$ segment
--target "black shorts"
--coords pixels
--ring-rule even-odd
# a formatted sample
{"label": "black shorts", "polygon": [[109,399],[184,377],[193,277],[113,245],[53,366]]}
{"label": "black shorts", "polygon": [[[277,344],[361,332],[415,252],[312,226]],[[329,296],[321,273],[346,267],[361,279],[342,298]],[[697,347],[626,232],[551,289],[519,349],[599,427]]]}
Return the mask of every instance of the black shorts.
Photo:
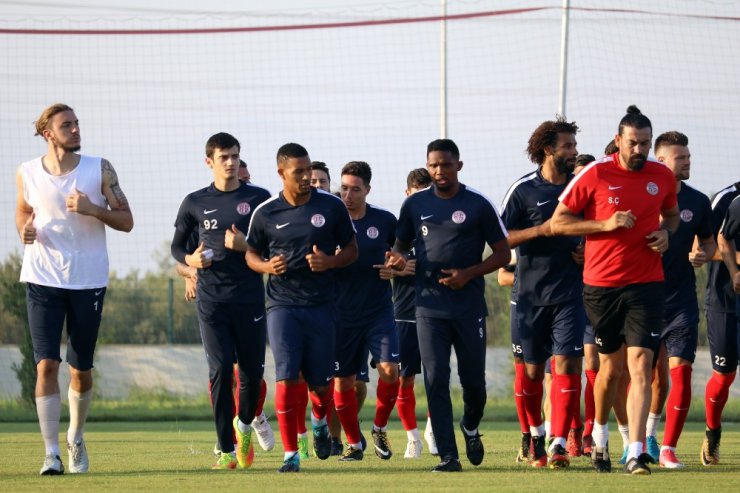
{"label": "black shorts", "polygon": [[689,305],[676,310],[666,310],[664,317],[664,324],[661,335],[661,339],[665,344],[667,357],[679,357],[693,363],[695,359],[698,339],[698,330],[699,314],[697,305]]}
{"label": "black shorts", "polygon": [[44,286],[28,282],[26,290],[28,318],[34,353],[34,359],[37,365],[42,359],[51,359],[61,362],[60,349],[62,334],[66,318],[67,336],[67,349],[66,360],[71,367],[81,371],[93,369],[93,359],[102,315],[103,303],[106,291],[105,287],[91,289],[75,290]]}
{"label": "black shorts", "polygon": [[628,347],[642,347],[656,352],[659,345],[663,323],[664,301],[664,288],[662,282],[634,284],[622,287],[598,287],[586,285],[584,289],[584,305],[594,330],[595,342],[602,354],[615,353],[624,344]]}

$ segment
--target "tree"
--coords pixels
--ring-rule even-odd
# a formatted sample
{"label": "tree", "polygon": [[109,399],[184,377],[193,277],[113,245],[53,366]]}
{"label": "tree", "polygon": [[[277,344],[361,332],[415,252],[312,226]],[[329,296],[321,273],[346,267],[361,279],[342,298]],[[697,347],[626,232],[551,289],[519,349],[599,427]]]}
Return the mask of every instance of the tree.
{"label": "tree", "polygon": [[14,318],[22,325],[23,333],[19,346],[22,357],[21,363],[11,365],[21,385],[21,396],[22,400],[34,406],[35,402],[34,392],[36,381],[36,367],[30,333],[28,329],[28,317],[25,296],[25,289],[23,284],[19,282],[22,259],[20,255],[14,252],[8,256],[0,266],[0,305],[7,314]]}

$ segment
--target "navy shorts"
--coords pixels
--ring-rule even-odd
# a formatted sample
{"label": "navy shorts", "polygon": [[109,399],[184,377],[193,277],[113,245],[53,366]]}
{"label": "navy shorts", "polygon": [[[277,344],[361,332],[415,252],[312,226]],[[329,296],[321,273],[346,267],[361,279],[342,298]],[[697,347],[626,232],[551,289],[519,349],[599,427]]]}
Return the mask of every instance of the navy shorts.
{"label": "navy shorts", "polygon": [[694,306],[682,308],[676,310],[668,311],[664,314],[664,323],[660,338],[665,344],[667,357],[679,357],[694,363],[698,340],[698,329],[699,317],[698,308],[695,304]]}
{"label": "navy shorts", "polygon": [[400,355],[399,372],[400,376],[407,377],[413,376],[421,373],[421,360],[418,341],[416,322],[396,320],[400,346]]}
{"label": "navy shorts", "polygon": [[510,301],[510,333],[512,353],[514,358],[523,359],[523,352],[522,348],[521,341],[518,329],[516,312],[517,306],[515,301]]}
{"label": "navy shorts", "polygon": [[92,370],[95,349],[100,325],[106,288],[75,290],[44,286],[28,282],[26,289],[28,319],[34,354],[35,364],[46,358],[61,362],[60,346],[66,318],[67,336],[67,349],[66,360],[70,366],[80,371]]}
{"label": "navy shorts", "polygon": [[[368,384],[370,380],[369,373],[369,369],[368,360],[369,354],[366,354],[363,360],[364,362],[357,375],[356,376],[356,380],[362,381]],[[370,365],[375,369],[375,363],[371,361]],[[335,368],[336,366],[336,360],[335,362]]]}
{"label": "navy shorts", "polygon": [[368,351],[375,363],[382,363],[387,362],[398,363],[400,354],[399,340],[392,308],[392,307],[378,314],[372,319],[361,325],[348,326],[338,323],[336,332],[335,347],[335,364],[334,369],[337,376],[342,377],[358,375],[363,367],[367,365]]}
{"label": "navy shorts", "polygon": [[734,373],[738,365],[738,359],[740,352],[740,332],[738,328],[740,320],[735,313],[730,313],[711,310],[706,310],[707,326],[707,332],[713,369],[718,372],[723,373]]}
{"label": "navy shorts", "polygon": [[584,308],[584,322],[585,326],[584,335],[584,344],[596,345],[595,341],[594,330],[592,325],[585,311],[585,306]]}
{"label": "navy shorts", "polygon": [[262,379],[264,372],[266,337],[266,325],[264,305],[202,301],[197,301],[197,311],[201,336],[210,373],[220,369],[231,372],[234,363],[238,363],[240,371],[250,379]]}
{"label": "navy shorts", "polygon": [[525,362],[532,364],[544,364],[551,355],[578,357],[583,356],[583,336],[585,328],[585,320],[583,304],[580,298],[573,299],[556,305],[544,306],[531,306],[520,298],[517,303],[516,319]]}
{"label": "navy shorts", "polygon": [[333,305],[330,303],[317,306],[279,306],[270,308],[267,313],[267,328],[269,340],[275,363],[276,373],[276,381],[297,379],[300,371],[310,387],[326,386],[334,374],[334,350],[335,330],[333,314]]}
{"label": "navy shorts", "polygon": [[634,284],[621,287],[598,287],[585,285],[583,298],[586,311],[594,329],[595,341],[601,354],[610,354],[619,350],[624,343],[628,347],[640,347],[656,351],[659,345],[663,317],[665,296],[663,282]]}

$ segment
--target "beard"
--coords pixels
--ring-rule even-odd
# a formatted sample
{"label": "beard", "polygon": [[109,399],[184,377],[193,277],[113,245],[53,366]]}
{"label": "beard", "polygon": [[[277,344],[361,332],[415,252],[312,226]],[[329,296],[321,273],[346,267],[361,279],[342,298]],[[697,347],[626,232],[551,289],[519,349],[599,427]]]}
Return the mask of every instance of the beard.
{"label": "beard", "polygon": [[554,161],[554,165],[557,171],[561,174],[569,174],[574,170],[575,166],[575,159],[571,159],[562,157],[557,157]]}
{"label": "beard", "polygon": [[62,146],[61,144],[62,149],[67,152],[76,152],[80,150],[82,145],[78,144],[74,144],[70,145],[63,144]]}
{"label": "beard", "polygon": [[627,162],[627,167],[632,171],[639,171],[643,169],[645,164],[648,158],[640,154],[635,155],[631,155]]}

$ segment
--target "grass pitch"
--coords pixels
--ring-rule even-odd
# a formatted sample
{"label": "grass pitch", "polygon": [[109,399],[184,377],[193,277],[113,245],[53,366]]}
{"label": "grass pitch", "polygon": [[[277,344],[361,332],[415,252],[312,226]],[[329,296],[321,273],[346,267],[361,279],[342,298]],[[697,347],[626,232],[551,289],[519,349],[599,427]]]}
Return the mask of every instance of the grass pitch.
{"label": "grass pitch", "polygon": [[[334,456],[324,462],[314,458],[302,462],[302,471],[297,474],[276,474],[282,460],[279,439],[275,450],[264,454],[257,445],[254,466],[250,470],[210,471],[215,434],[211,422],[92,423],[87,426],[86,437],[92,471],[85,475],[66,474],[60,477],[39,477],[38,472],[43,460],[43,447],[37,424],[30,423],[0,423],[0,475],[3,492],[56,490],[80,492],[121,491],[237,491],[243,488],[253,491],[406,491],[503,491],[536,492],[612,491],[737,492],[740,484],[740,426],[731,423],[725,426],[722,441],[722,464],[712,468],[701,467],[698,457],[703,432],[700,424],[688,424],[679,444],[678,454],[688,467],[680,471],[668,471],[655,467],[651,477],[633,477],[622,474],[615,460],[615,473],[596,475],[586,458],[573,458],[570,469],[564,471],[538,470],[514,462],[519,436],[516,423],[483,423],[481,428],[486,454],[483,464],[475,469],[464,458],[464,445],[458,440],[464,470],[462,474],[430,474],[430,470],[438,461],[425,450],[420,460],[403,460],[406,435],[397,422],[391,423],[390,436],[396,455],[389,461],[381,461],[371,451],[361,463],[339,463]],[[614,431],[612,441],[618,449],[622,439]],[[68,456],[64,451],[62,458],[66,465]]]}

